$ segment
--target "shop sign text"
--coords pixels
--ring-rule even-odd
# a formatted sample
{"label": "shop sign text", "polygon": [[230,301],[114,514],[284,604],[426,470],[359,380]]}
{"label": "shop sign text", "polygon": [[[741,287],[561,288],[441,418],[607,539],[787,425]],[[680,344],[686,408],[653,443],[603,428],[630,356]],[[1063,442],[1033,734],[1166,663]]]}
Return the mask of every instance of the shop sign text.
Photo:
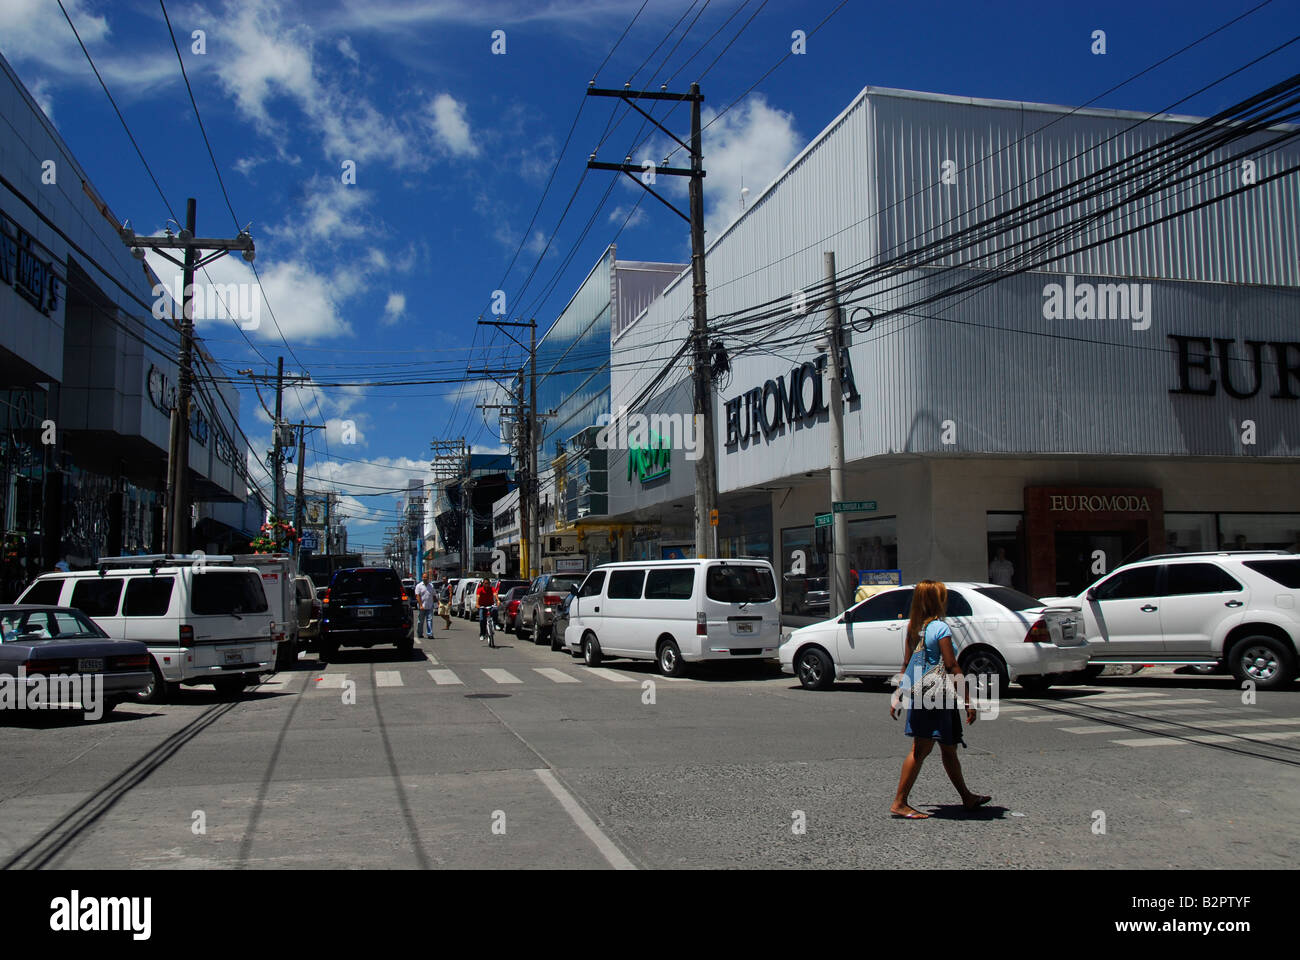
{"label": "shop sign text", "polygon": [[[726,417],[726,447],[734,449],[741,443],[757,441],[760,435],[766,440],[787,425],[793,426],[803,421],[816,419],[830,410],[824,395],[823,377],[828,361],[826,354],[820,354],[815,361],[805,362],[792,368],[788,377],[781,375],[724,402]],[[860,399],[854,380],[849,350],[841,349],[842,387],[845,400],[853,404]]]}

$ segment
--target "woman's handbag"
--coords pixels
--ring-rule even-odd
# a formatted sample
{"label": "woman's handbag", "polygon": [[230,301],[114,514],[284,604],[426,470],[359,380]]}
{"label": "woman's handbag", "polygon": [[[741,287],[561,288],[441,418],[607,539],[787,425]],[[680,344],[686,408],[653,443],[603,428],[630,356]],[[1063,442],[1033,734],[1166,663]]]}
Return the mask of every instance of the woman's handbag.
{"label": "woman's handbag", "polygon": [[[921,706],[925,709],[956,708],[956,688],[952,675],[948,673],[941,654],[939,662],[929,668],[922,674],[919,684]],[[917,652],[924,650],[924,640],[923,638]]]}

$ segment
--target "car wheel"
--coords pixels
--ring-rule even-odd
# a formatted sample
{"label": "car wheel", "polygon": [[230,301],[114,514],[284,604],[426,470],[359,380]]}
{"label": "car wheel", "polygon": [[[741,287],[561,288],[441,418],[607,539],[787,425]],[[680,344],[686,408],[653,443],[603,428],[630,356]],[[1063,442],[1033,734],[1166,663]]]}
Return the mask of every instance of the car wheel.
{"label": "car wheel", "polygon": [[1099,677],[1105,669],[1105,665],[1091,665],[1086,667],[1079,673],[1085,681],[1091,682]]}
{"label": "car wheel", "polygon": [[1050,689],[1056,678],[1050,675],[1034,677],[1023,677],[1018,680],[1019,685],[1028,692],[1035,695],[1040,695]]}
{"label": "car wheel", "polygon": [[407,634],[395,642],[396,648],[401,654],[409,656],[413,653],[414,645],[413,637],[409,634]]}
{"label": "car wheel", "polygon": [[799,653],[795,662],[795,670],[802,686],[807,689],[818,690],[827,690],[833,685],[835,677],[834,665],[829,655],[822,649],[810,646]]}
{"label": "car wheel", "polygon": [[135,695],[137,702],[152,704],[157,704],[167,702],[170,685],[166,683],[157,665],[151,658],[150,669],[151,667],[152,680],[149,686]]}
{"label": "car wheel", "polygon": [[993,691],[989,689],[991,683],[996,681],[999,697],[1007,691],[1009,684],[1009,677],[1006,664],[998,654],[988,649],[978,649],[964,657],[960,664],[963,673],[977,678],[977,697],[982,700],[993,699]]}
{"label": "car wheel", "polygon": [[548,638],[548,633],[553,632],[553,628],[540,627],[534,623],[534,628],[532,632],[532,640],[535,645],[545,642]]}
{"label": "car wheel", "polygon": [[1232,674],[1239,682],[1252,681],[1258,689],[1268,690],[1277,689],[1289,684],[1294,675],[1293,656],[1288,647],[1272,637],[1260,635],[1245,638],[1233,646],[1229,661]]}
{"label": "car wheel", "polygon": [[550,647],[553,652],[559,651],[565,648],[564,639],[564,633],[558,630],[553,626],[551,631],[550,642]]}
{"label": "car wheel", "polygon": [[107,720],[121,702],[120,698],[114,697],[105,697],[101,702],[101,716],[97,719],[102,720]]}
{"label": "car wheel", "polygon": [[588,633],[583,639],[582,644],[582,651],[585,664],[589,667],[599,667],[603,659],[600,646],[596,637],[592,634]]}
{"label": "car wheel", "polygon": [[661,674],[667,677],[682,677],[686,672],[686,665],[681,656],[680,650],[675,641],[668,639],[660,647],[658,653],[658,666]]}

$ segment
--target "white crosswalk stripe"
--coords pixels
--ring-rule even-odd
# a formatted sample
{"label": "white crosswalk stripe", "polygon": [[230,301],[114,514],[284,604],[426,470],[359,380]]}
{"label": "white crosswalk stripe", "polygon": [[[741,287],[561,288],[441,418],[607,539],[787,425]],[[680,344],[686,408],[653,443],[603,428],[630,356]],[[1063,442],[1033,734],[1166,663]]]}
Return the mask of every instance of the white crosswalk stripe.
{"label": "white crosswalk stripe", "polygon": [[594,675],[613,682],[629,683],[633,683],[637,682],[636,678],[627,676],[605,668],[584,667],[583,669]]}
{"label": "white crosswalk stripe", "polygon": [[459,678],[452,670],[446,669],[429,669],[427,672],[437,685],[459,685],[463,683]]}
{"label": "white crosswalk stripe", "polygon": [[512,674],[503,669],[485,668],[481,668],[486,675],[495,682],[499,684],[519,684],[523,682]]}
{"label": "white crosswalk stripe", "polygon": [[331,688],[342,689],[348,678],[347,673],[333,673],[323,675],[317,679],[316,686],[319,689],[329,689]]}
{"label": "white crosswalk stripe", "polygon": [[394,670],[392,671],[375,671],[375,685],[378,687],[384,687],[403,686],[404,682],[399,671]]}
{"label": "white crosswalk stripe", "polygon": [[[1114,705],[1118,709],[1128,709],[1143,706],[1163,707],[1196,704],[1203,704],[1212,703],[1212,700],[1201,698],[1186,698],[1180,699],[1127,700]],[[1109,704],[1099,703],[1095,700],[1085,701],[1088,705],[1106,708]]]}
{"label": "white crosswalk stripe", "polygon": [[533,668],[535,672],[557,683],[581,683],[580,680],[554,668]]}

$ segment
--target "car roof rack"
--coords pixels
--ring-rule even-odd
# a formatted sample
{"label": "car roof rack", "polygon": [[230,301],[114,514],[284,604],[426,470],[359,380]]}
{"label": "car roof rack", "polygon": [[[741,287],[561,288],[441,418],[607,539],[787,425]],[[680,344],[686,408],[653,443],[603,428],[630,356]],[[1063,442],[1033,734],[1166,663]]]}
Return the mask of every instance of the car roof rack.
{"label": "car roof rack", "polygon": [[1252,550],[1230,550],[1172,553],[1153,555],[1143,558],[1143,562],[1150,560],[1163,560],[1194,557],[1237,556],[1257,555],[1274,556],[1297,556],[1289,551],[1278,549],[1254,549]]}
{"label": "car roof rack", "polygon": [[189,564],[232,561],[234,557],[227,555],[159,554],[99,557],[97,567],[99,576],[103,577],[110,567],[148,567],[151,575],[155,575],[161,566],[177,566]]}

